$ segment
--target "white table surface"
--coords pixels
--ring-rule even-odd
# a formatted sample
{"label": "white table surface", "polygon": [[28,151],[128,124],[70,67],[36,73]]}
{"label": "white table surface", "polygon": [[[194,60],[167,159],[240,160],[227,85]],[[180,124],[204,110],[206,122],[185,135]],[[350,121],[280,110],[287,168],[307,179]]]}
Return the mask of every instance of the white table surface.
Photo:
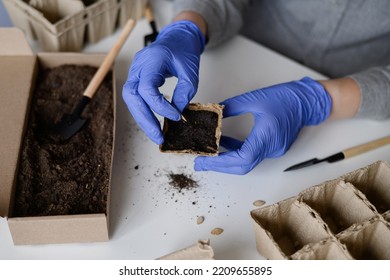
{"label": "white table surface", "polygon": [[[251,204],[256,200],[264,200],[269,205],[298,194],[302,190],[380,160],[390,161],[390,145],[347,160],[331,164],[327,163],[291,172],[282,172],[287,166],[315,157],[322,157],[338,152],[343,149],[388,135],[390,131],[390,121],[379,122],[367,120],[352,120],[328,122],[316,127],[305,127],[292,147],[282,158],[264,160],[249,174],[242,176],[211,172],[193,172],[193,156],[160,153],[158,147],[145,137],[135,124],[121,97],[122,86],[126,79],[128,68],[136,51],[142,48],[143,36],[151,31],[146,21],[141,19],[117,58],[115,67],[118,100],[117,111],[117,124],[110,207],[110,242],[98,243],[14,246],[5,217],[0,219],[0,259],[154,259],[194,244],[200,239],[209,239],[217,259],[263,259],[256,250],[254,233],[250,212],[255,207]],[[219,102],[229,97],[254,89],[307,76],[319,79],[323,76],[255,43],[238,36],[219,48],[208,50],[201,57],[199,91],[193,101],[202,103]],[[223,134],[244,138],[250,130],[252,121],[249,116],[223,120]],[[184,173],[197,181],[199,186],[195,191],[185,191],[181,194],[169,186],[169,173]],[[153,1],[156,20],[159,27],[169,22],[171,13],[169,1]],[[113,35],[85,48],[84,52],[107,52],[119,35],[119,29]],[[171,95],[176,79],[169,79],[162,89],[163,94]],[[224,228],[222,235],[214,236],[209,232],[216,227]],[[205,216],[205,222],[199,225],[195,222],[198,216]],[[30,42],[35,52],[40,50],[36,42]]]}

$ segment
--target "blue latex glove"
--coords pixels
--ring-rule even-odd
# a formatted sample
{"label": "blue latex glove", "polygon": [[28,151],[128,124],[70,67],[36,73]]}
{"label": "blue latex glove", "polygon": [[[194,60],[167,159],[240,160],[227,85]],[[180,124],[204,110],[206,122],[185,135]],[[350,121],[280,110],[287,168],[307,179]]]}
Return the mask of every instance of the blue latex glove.
{"label": "blue latex glove", "polygon": [[[129,110],[138,124],[148,137],[157,144],[162,144],[164,139],[159,122],[154,114],[155,113],[167,118],[177,121],[181,119],[181,113],[196,93],[198,85],[199,64],[200,56],[204,49],[205,45],[205,39],[199,28],[193,22],[184,20],[172,23],[161,30],[155,42],[141,50],[136,54],[130,69],[127,80],[123,88],[122,96]],[[160,92],[158,88],[164,84],[166,78],[172,76],[178,77],[178,81],[172,97],[172,103],[168,102]]]}
{"label": "blue latex glove", "polygon": [[244,142],[228,137],[222,137],[220,144],[224,147],[231,151],[223,153],[216,157],[196,157],[194,167],[196,171],[203,171],[210,170],[227,173],[236,174],[245,174],[252,170],[259,162],[266,158],[274,158],[283,155],[289,148],[296,139],[302,127],[306,125],[316,125],[322,122],[328,118],[330,114],[332,104],[330,96],[321,84],[307,77],[299,81],[280,84],[266,88],[260,89],[250,92],[228,99],[221,103],[224,107],[224,117],[229,117],[249,113],[254,114],[254,125],[250,134]]}

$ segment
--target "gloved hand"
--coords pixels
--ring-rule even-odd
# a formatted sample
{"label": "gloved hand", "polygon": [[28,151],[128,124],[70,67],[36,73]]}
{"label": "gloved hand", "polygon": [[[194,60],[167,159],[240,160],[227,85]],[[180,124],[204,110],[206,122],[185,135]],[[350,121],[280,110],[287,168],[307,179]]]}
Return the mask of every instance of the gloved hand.
{"label": "gloved hand", "polygon": [[[205,46],[205,39],[199,28],[193,22],[184,20],[172,23],[161,30],[155,42],[141,50],[136,54],[130,69],[127,80],[123,88],[122,96],[129,109],[137,123],[150,139],[157,144],[163,144],[163,136],[160,125],[154,113],[154,112],[164,117],[177,121],[181,119],[181,112],[197,92],[200,55],[203,51]],[[160,92],[158,88],[164,84],[166,78],[172,76],[178,77],[178,81],[172,97],[172,104],[166,100]]]}
{"label": "gloved hand", "polygon": [[222,153],[216,157],[205,157],[201,156],[196,158],[194,167],[196,171],[203,171],[210,170],[227,173],[236,174],[245,174],[252,170],[259,162],[266,158],[274,158],[283,155],[289,148],[296,139],[302,127],[306,125],[315,125],[321,123],[329,117],[332,104],[330,96],[321,84],[307,77],[301,80],[280,84],[246,93],[226,100],[220,103],[224,105],[224,117],[229,117],[249,113],[254,115],[254,125],[249,135],[244,142],[228,137],[221,137],[220,145],[232,151]]}

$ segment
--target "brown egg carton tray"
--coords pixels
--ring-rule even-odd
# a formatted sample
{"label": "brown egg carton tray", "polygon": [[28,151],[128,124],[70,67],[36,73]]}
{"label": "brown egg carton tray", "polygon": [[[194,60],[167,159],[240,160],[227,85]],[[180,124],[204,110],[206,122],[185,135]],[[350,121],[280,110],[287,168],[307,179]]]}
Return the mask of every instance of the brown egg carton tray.
{"label": "brown egg carton tray", "polygon": [[251,216],[254,223],[257,249],[260,254],[268,259],[390,259],[390,165],[383,161],[378,161],[367,166],[343,175],[336,179],[327,181],[302,191],[298,195],[271,205],[256,209],[251,211]]}
{"label": "brown egg carton tray", "polygon": [[121,27],[131,18],[137,20],[143,16],[147,0],[4,0],[5,6],[14,25],[24,31],[27,36],[34,40],[38,40],[41,47],[44,51],[55,52],[60,52],[79,51],[84,47],[86,43],[95,43],[114,32],[116,28]]}

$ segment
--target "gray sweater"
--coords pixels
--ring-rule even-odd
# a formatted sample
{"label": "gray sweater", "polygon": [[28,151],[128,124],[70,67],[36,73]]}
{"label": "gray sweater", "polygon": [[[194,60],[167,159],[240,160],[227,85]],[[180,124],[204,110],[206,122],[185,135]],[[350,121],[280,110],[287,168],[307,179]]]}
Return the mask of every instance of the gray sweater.
{"label": "gray sweater", "polygon": [[357,82],[361,90],[362,96],[361,103],[357,117],[376,119],[385,119],[390,118],[390,0],[384,0],[175,0],[175,14],[181,11],[190,10],[200,13],[206,20],[208,27],[208,48],[217,46],[239,32],[243,35],[299,62],[331,78],[349,76]]}

